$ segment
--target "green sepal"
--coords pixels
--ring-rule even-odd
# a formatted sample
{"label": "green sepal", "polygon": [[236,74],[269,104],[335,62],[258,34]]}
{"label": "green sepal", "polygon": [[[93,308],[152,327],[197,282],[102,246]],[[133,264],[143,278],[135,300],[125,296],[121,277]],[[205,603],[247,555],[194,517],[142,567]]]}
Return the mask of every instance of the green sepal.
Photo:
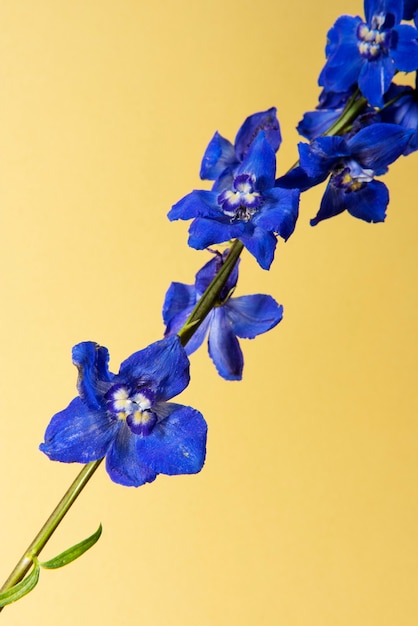
{"label": "green sepal", "polygon": [[98,529],[94,534],[61,553],[55,557],[45,562],[40,563],[40,567],[47,569],[54,569],[62,567],[77,559],[94,545],[100,537],[102,532],[102,525],[100,524]]}
{"label": "green sepal", "polygon": [[193,334],[195,329],[200,325],[201,321],[200,319],[195,319],[197,320],[189,321],[191,322],[187,321],[186,322],[183,326],[178,333],[178,335],[182,341],[185,335],[187,338],[188,336]]}
{"label": "green sepal", "polygon": [[9,589],[1,593],[0,594],[0,608],[18,600],[31,591],[36,585],[39,578],[40,568],[39,564],[36,560],[30,573],[22,580]]}

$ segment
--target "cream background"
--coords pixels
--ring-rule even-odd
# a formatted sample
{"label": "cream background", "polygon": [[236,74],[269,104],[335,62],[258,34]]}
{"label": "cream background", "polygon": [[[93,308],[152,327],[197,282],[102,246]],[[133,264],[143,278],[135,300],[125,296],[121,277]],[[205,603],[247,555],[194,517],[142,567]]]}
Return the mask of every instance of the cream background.
{"label": "cream background", "polygon": [[[246,362],[243,383],[228,383],[218,378],[204,349],[192,357],[192,383],[181,399],[201,410],[209,424],[207,465],[199,476],[165,478],[135,491],[112,484],[101,467],[44,552],[47,559],[94,531],[100,520],[105,528],[100,542],[78,562],[55,572],[42,572],[38,589],[0,615],[5,626],[99,624],[163,626],[353,626],[416,626],[418,619],[417,390],[416,385],[417,225],[417,154],[397,162],[385,180],[392,196],[386,224],[368,225],[345,214],[311,229],[308,218],[315,216],[322,188],[304,194],[297,231],[287,244],[279,245],[271,272],[265,272],[245,253],[237,293],[272,293],[285,307],[285,318],[278,328],[254,341],[242,341]],[[70,358],[71,345],[91,338],[109,347],[113,371],[132,352],[162,337],[161,303],[171,279],[190,283],[207,256],[187,248],[187,223],[169,223],[165,216],[172,203],[199,185],[198,171],[204,148],[215,130],[232,139],[247,114],[277,105],[284,141],[279,154],[279,174],[295,161],[297,136],[294,128],[304,111],[315,107],[326,32],[340,13],[361,14],[360,1],[285,2],[233,0],[159,2],[95,0],[51,1],[3,0],[0,7],[0,96],[1,418],[0,423],[1,575],[3,579],[77,473],[77,467],[51,463],[36,449],[49,419],[74,397],[76,373]]]}

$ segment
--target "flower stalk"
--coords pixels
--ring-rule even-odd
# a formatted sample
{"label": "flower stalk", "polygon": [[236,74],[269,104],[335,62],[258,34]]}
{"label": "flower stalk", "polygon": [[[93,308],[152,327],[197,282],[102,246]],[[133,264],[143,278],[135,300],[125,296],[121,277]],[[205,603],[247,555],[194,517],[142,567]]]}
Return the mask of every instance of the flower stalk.
{"label": "flower stalk", "polygon": [[[169,215],[170,219],[201,218],[201,206],[196,210],[197,202],[205,200],[202,206],[216,225],[210,232],[207,242],[207,229],[192,229],[190,246],[202,249],[219,242],[218,227],[220,224],[234,240],[225,261],[177,334],[183,347],[187,344],[209,313],[219,302],[219,297],[238,260],[243,249],[254,234],[252,222],[263,231],[269,254],[265,257],[260,249],[257,254],[252,247],[250,251],[264,269],[268,269],[273,259],[277,234],[286,239],[292,234],[297,215],[297,204],[295,196],[274,185],[275,155],[281,140],[278,121],[275,125],[275,108],[247,119],[238,134],[235,146],[225,147],[228,142],[216,134],[210,145],[206,158],[203,178],[214,180],[221,174],[220,165],[213,162],[213,154],[225,148],[235,177],[233,189],[223,189],[222,194],[207,192],[194,192],[175,205]],[[100,458],[84,465],[82,469],[39,532],[29,546],[1,588],[0,593],[9,590],[23,580],[33,565],[37,563],[38,556],[104,459]],[[395,103],[396,98],[383,105],[381,83],[360,84],[362,79],[360,74],[359,87],[348,101],[339,118],[323,133],[322,138],[343,135],[366,108],[369,100],[376,107],[387,108]],[[340,56],[344,54],[334,42],[329,49],[329,58],[320,80],[330,91],[345,92],[348,86],[338,81],[334,69],[340,64]],[[413,52],[415,56],[415,40],[403,26],[394,25],[399,37],[403,38],[405,51],[403,56],[394,48],[391,53],[400,68],[409,71],[410,58]],[[359,29],[354,29],[350,40],[354,51],[352,72],[370,63],[365,51],[366,44],[359,47],[354,35]],[[246,142],[248,138],[259,125],[264,130],[247,154]],[[269,217],[276,209],[281,211],[284,205],[287,210],[273,221]],[[392,152],[380,169],[383,169],[399,155]],[[355,193],[358,187],[372,181],[363,180],[349,190]],[[334,29],[338,34],[345,22],[337,21]],[[368,216],[356,215],[367,221],[381,221]],[[251,186],[258,177],[263,181],[257,188]],[[223,214],[210,212],[217,208],[220,201]],[[373,27],[371,23],[362,25],[362,32]],[[239,238],[239,232],[246,234],[245,245]],[[254,170],[250,178],[247,171],[250,167]],[[260,210],[267,205],[271,212]],[[361,18],[353,18],[355,24]],[[322,180],[330,173],[326,172]],[[405,142],[410,139],[405,135]],[[364,172],[372,171],[366,168]]]}
{"label": "flower stalk", "polygon": [[[99,459],[84,466],[50,516],[34,539],[30,544],[17,564],[1,588],[0,592],[8,590],[22,580],[30,569],[34,562],[34,558],[38,556],[67,513],[100,465],[103,459]],[[0,607],[0,611],[5,607]]]}
{"label": "flower stalk", "polygon": [[323,136],[333,136],[343,134],[348,130],[352,123],[366,108],[368,103],[367,99],[363,97],[359,97],[359,91],[358,88],[347,103],[338,119],[323,133]]}
{"label": "flower stalk", "polygon": [[204,293],[187,320],[182,329],[177,333],[180,338],[182,345],[185,346],[210,311],[215,305],[223,288],[235,266],[244,247],[240,240],[235,240],[223,265]]}

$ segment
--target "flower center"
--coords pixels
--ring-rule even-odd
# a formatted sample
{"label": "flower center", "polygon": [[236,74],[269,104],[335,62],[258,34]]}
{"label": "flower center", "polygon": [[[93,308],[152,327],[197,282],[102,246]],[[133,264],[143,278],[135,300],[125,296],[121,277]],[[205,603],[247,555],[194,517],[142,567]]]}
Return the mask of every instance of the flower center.
{"label": "flower center", "polygon": [[254,189],[255,177],[245,174],[236,176],[233,182],[233,189],[229,189],[222,192],[218,197],[217,201],[221,205],[223,213],[227,216],[232,218],[231,221],[237,220],[247,222],[250,220],[260,207],[263,201],[261,194]]}
{"label": "flower center", "polygon": [[348,193],[359,190],[367,183],[372,181],[374,176],[374,171],[370,169],[363,169],[355,160],[350,160],[335,170],[331,178],[331,182],[335,188],[336,187],[342,190],[346,193]]}
{"label": "flower center", "polygon": [[[358,44],[357,44],[361,55],[368,60],[373,60],[387,54],[390,46],[391,36],[391,30],[387,28],[387,16],[380,14],[373,17],[371,21],[371,27],[364,23],[360,24],[357,30]],[[381,29],[386,27],[386,30]]]}
{"label": "flower center", "polygon": [[155,396],[154,392],[150,389],[144,388],[132,391],[126,385],[117,384],[110,388],[106,395],[107,408],[112,418],[126,422],[129,427],[134,434],[149,435],[157,421],[157,415],[151,410]]}

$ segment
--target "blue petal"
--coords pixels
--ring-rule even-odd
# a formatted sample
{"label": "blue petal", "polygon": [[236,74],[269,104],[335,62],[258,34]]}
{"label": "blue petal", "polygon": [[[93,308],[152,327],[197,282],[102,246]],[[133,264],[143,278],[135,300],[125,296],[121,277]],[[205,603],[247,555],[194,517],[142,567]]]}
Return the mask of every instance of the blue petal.
{"label": "blue petal", "polygon": [[156,395],[156,401],[169,399],[183,391],[189,382],[189,361],[177,335],[175,335],[156,342],[144,349],[133,354],[121,364],[119,377],[133,385],[149,383]]}
{"label": "blue petal", "polygon": [[345,211],[344,198],[345,193],[330,183],[328,184],[321,202],[320,208],[315,218],[311,219],[310,222],[311,226],[314,226],[323,220],[337,215]]}
{"label": "blue petal", "polygon": [[246,118],[238,132],[235,141],[235,148],[238,159],[243,160],[256,136],[260,131],[264,131],[267,141],[276,153],[281,143],[281,137],[280,128],[276,113],[276,108],[272,107],[266,111],[256,113]]}
{"label": "blue petal", "polygon": [[414,13],[418,8],[418,4],[417,0],[404,0],[404,4],[403,19],[406,20],[412,20],[414,15]]}
{"label": "blue petal", "polygon": [[402,17],[403,9],[403,0],[365,0],[364,3],[365,16],[368,24],[371,23],[373,16],[382,15],[388,15],[392,16],[392,23],[387,27],[391,27],[396,24],[399,23]]}
{"label": "blue petal", "polygon": [[387,166],[396,160],[404,151],[413,134],[410,130],[396,124],[376,123],[364,128],[351,138],[349,139],[347,143],[351,153],[358,162],[364,167],[373,169],[377,175],[384,174],[387,170]]}
{"label": "blue petal", "polygon": [[410,72],[415,71],[418,67],[418,33],[417,29],[409,25],[400,25],[393,30],[398,34],[398,39],[395,47],[391,49],[391,55],[394,61],[396,68],[401,71]]}
{"label": "blue petal", "polygon": [[346,92],[356,84],[363,60],[358,49],[357,28],[362,21],[360,17],[354,17],[343,14],[335,23],[332,29],[329,31],[328,36],[330,43],[327,49],[327,56],[329,57],[318,79],[318,83],[328,91],[339,92]]}
{"label": "blue petal", "polygon": [[395,72],[394,63],[390,57],[383,56],[370,62],[368,61],[364,62],[358,80],[359,87],[362,93],[372,106],[380,107],[383,106],[383,96],[389,88]]}
{"label": "blue petal", "polygon": [[297,129],[299,134],[310,140],[320,136],[337,120],[348,100],[354,94],[354,89],[343,93],[335,93],[322,90],[319,99],[319,103],[315,111],[311,111],[304,114],[303,119],[299,123]]}
{"label": "blue petal", "polygon": [[167,215],[170,221],[181,219],[186,220],[198,217],[207,217],[216,218],[222,216],[222,212],[217,202],[218,193],[212,191],[200,190],[194,190],[179,201],[173,206]]}
{"label": "blue petal", "polygon": [[245,224],[241,222],[230,223],[228,218],[224,221],[220,221],[203,218],[196,218],[192,223],[189,229],[189,236],[188,243],[192,248],[199,249],[204,249],[213,244],[222,243],[235,238],[239,238],[242,233],[245,229]]}
{"label": "blue petal", "polygon": [[274,254],[277,243],[276,237],[270,232],[268,232],[261,228],[255,227],[251,236],[246,234],[241,235],[240,239],[249,252],[254,256],[261,267],[267,270],[269,269],[274,258]]}
{"label": "blue petal", "polygon": [[238,160],[235,153],[234,146],[226,139],[216,132],[207,147],[201,163],[200,176],[203,179],[214,180],[220,176],[225,169],[234,166],[238,164]]}
{"label": "blue petal", "polygon": [[389,200],[389,194],[385,185],[379,181],[372,181],[357,191],[350,194],[346,194],[346,207],[349,213],[354,216],[367,222],[372,223],[382,222],[385,220],[386,210]]}
{"label": "blue petal", "polygon": [[80,343],[74,346],[72,352],[72,359],[79,372],[77,386],[80,396],[92,410],[98,410],[104,407],[105,403],[103,397],[110,385],[109,383],[114,379],[114,375],[108,371],[109,354],[107,349],[93,342],[89,341]]}
{"label": "blue petal", "polygon": [[234,177],[234,173],[236,169],[236,165],[235,168],[226,168],[218,178],[217,178],[212,187],[212,191],[216,191],[218,194],[227,189],[233,187]]}
{"label": "blue petal", "polygon": [[197,301],[197,294],[194,286],[183,284],[184,283],[172,282],[166,293],[163,305],[163,320],[166,327],[166,334],[172,334],[178,332],[189,316]]}
{"label": "blue petal", "polygon": [[338,119],[342,112],[343,107],[335,109],[328,109],[311,111],[304,114],[302,119],[297,126],[297,130],[300,135],[310,140],[320,136]]}
{"label": "blue petal", "polygon": [[412,135],[408,143],[403,152],[404,156],[413,152],[418,148],[418,106],[417,91],[409,87],[405,87],[395,90],[391,90],[392,92],[388,92],[388,97],[393,94],[393,96],[402,95],[397,101],[382,112],[382,119],[387,122],[394,123],[412,131]]}
{"label": "blue petal", "polygon": [[208,314],[194,333],[187,343],[185,347],[186,352],[189,356],[198,349],[202,344],[207,334],[212,320],[213,310],[208,313]]}
{"label": "blue petal", "polygon": [[133,434],[125,422],[123,423],[113,444],[110,448],[106,457],[106,469],[112,481],[125,486],[132,486],[137,487],[155,480],[157,473],[145,463],[138,453],[136,443],[141,437]]}
{"label": "blue petal", "polygon": [[310,178],[303,168],[299,166],[297,166],[281,177],[276,180],[275,185],[278,187],[288,189],[297,189],[300,191],[304,191],[324,181],[327,177],[329,173],[328,168],[319,176]]}
{"label": "blue petal", "polygon": [[104,457],[110,444],[115,436],[118,428],[118,422],[107,416],[106,412],[92,410],[78,397],[71,402],[67,408],[53,416],[45,432],[45,442],[40,445],[40,450],[46,454],[50,459],[65,462],[72,462],[87,463]]}
{"label": "blue petal", "polygon": [[265,137],[264,131],[260,131],[252,143],[244,160],[237,169],[236,175],[247,174],[254,176],[256,180],[255,184],[255,188],[259,191],[272,188],[274,185],[276,166],[276,158],[275,153]]}
{"label": "blue petal", "polygon": [[[194,351],[198,349],[203,342],[209,326],[212,312],[209,313],[193,334],[184,347],[186,354],[191,355]],[[185,323],[191,312],[191,309],[179,314],[173,318],[170,324],[166,329],[164,335],[167,337],[178,333]]]}
{"label": "blue petal", "polygon": [[316,181],[324,180],[330,172],[335,164],[342,158],[350,154],[346,141],[343,137],[335,136],[330,137],[320,137],[314,140],[311,144],[299,143],[298,147],[300,158],[300,165],[306,173],[308,177]]}
{"label": "blue petal", "polygon": [[[216,251],[214,257],[201,268],[196,275],[195,283],[196,291],[199,297],[203,294],[222,267],[229,251],[227,250],[222,254]],[[227,281],[220,294],[219,299],[224,300],[228,295],[231,290],[235,288],[238,278],[238,268],[240,260],[238,258],[238,261],[235,265]]]}
{"label": "blue petal", "polygon": [[165,407],[169,415],[155,426],[151,434],[147,437],[137,437],[135,442],[138,456],[144,464],[155,472],[168,475],[189,474],[197,473],[202,469],[205,459],[206,448],[207,426],[203,416],[196,410],[190,407],[170,403]]}
{"label": "blue petal", "polygon": [[281,320],[283,316],[283,307],[276,302],[271,296],[267,295],[256,294],[232,298],[228,301],[224,308],[233,332],[238,337],[251,339],[269,330],[278,324]]}
{"label": "blue petal", "polygon": [[286,240],[290,237],[294,230],[298,216],[299,196],[299,191],[294,189],[290,190],[276,187],[264,194],[265,202],[261,211],[253,218],[253,223],[262,229],[276,233]]}
{"label": "blue petal", "polygon": [[215,314],[213,318],[209,334],[208,346],[210,355],[220,376],[228,380],[241,380],[243,367],[243,356],[237,339],[231,327],[230,323],[223,307],[215,310]]}

